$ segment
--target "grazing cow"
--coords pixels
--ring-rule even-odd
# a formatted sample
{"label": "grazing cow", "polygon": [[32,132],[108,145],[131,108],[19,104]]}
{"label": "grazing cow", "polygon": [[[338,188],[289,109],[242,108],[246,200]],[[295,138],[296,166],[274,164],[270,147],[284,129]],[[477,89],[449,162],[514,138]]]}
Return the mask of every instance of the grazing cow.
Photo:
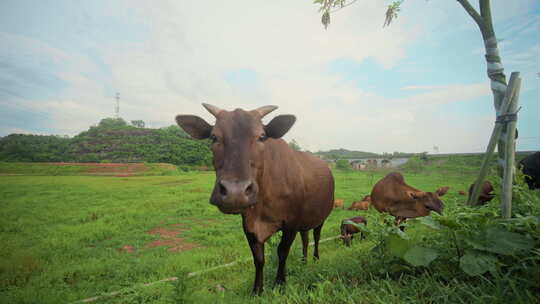
{"label": "grazing cow", "polygon": [[281,137],[291,128],[295,121],[294,115],[280,115],[272,119],[266,126],[260,120],[278,107],[266,106],[250,111],[239,109],[227,111],[208,104],[202,105],[217,119],[213,127],[200,117],[191,115],[178,115],[175,120],[188,134],[197,139],[210,139],[216,178],[214,187],[209,201],[225,214],[241,214],[243,229],[253,256],[255,268],[255,277],[253,292],[258,295],[263,290],[264,244],[276,231],[282,231],[282,237],[278,249],[278,266],[275,284],[284,284],[286,277],[285,265],[290,248],[299,230],[307,248],[307,231],[313,229],[315,245],[314,258],[319,258],[318,246],[322,227],[333,206],[334,200],[334,180],[331,172],[325,162],[309,153],[294,151]]}
{"label": "grazing cow", "polygon": [[457,193],[460,195],[466,195],[467,193],[465,191],[461,190]]}
{"label": "grazing cow", "polygon": [[347,209],[350,210],[368,210],[371,203],[371,200],[370,195],[366,195],[361,201],[357,201],[353,202],[351,206]]}
{"label": "grazing cow", "polygon": [[536,152],[526,157],[519,162],[521,169],[522,167],[522,172],[526,175],[525,180],[527,182],[529,189],[533,190],[534,189],[540,189],[540,152]]}
{"label": "grazing cow", "polygon": [[450,188],[449,186],[445,186],[440,188],[436,191],[440,197],[441,196],[442,196],[447,193],[447,192]]}
{"label": "grazing cow", "polygon": [[334,208],[344,208],[344,200],[340,199],[336,199],[334,202]]}
{"label": "grazing cow", "polygon": [[[482,185],[478,201],[475,205],[483,205],[488,202],[492,200],[495,195],[496,194],[492,193],[494,190],[493,186],[490,181],[486,180],[485,180]],[[474,187],[474,183],[470,185],[468,192],[469,198],[472,194],[473,188]]]}
{"label": "grazing cow", "polygon": [[387,212],[395,217],[397,225],[409,218],[421,217],[429,215],[432,210],[441,214],[444,207],[443,203],[439,198],[449,189],[440,188],[434,192],[424,192],[406,184],[402,175],[397,172],[390,173],[375,184],[371,193],[371,201],[374,208],[381,212]]}
{"label": "grazing cow", "polygon": [[363,238],[363,234],[361,232],[356,226],[349,224],[344,224],[345,221],[351,221],[357,224],[362,224],[367,225],[367,221],[364,217],[360,216],[355,217],[343,220],[340,228],[341,232],[341,234],[340,238],[343,239],[344,243],[346,246],[350,246],[353,238],[353,234],[359,233],[360,231],[360,237]]}

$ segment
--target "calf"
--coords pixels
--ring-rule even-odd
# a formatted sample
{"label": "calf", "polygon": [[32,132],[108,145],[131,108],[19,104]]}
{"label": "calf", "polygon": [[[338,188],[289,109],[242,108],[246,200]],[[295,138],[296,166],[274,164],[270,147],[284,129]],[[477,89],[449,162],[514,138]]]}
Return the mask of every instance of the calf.
{"label": "calf", "polygon": [[332,207],[337,208],[343,208],[344,206],[344,200],[342,199],[336,199],[334,202],[334,206]]}
{"label": "calf", "polygon": [[[480,194],[478,200],[474,205],[483,205],[490,201],[495,197],[495,193],[492,193],[494,190],[493,186],[490,181],[486,180],[485,180],[482,185],[481,189],[480,190]],[[470,185],[468,192],[469,198],[472,194],[473,188],[474,187],[474,183]]]}
{"label": "calf", "polygon": [[368,210],[370,205],[371,205],[371,200],[370,195],[366,195],[361,201],[356,201],[352,203],[348,210]]}
{"label": "calf", "polygon": [[350,221],[351,221],[357,224],[362,224],[367,225],[367,221],[364,217],[360,216],[355,217],[343,220],[340,229],[341,230],[341,234],[340,238],[343,239],[344,243],[346,246],[350,246],[353,238],[353,234],[360,233],[360,237],[362,238],[364,237],[360,229],[355,226],[351,224],[346,224],[343,222]]}

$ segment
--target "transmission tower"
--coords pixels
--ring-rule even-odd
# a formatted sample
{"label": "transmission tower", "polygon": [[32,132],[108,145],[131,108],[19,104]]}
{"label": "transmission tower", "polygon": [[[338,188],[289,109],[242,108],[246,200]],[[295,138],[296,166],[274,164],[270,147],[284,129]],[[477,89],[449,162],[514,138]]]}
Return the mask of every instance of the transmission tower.
{"label": "transmission tower", "polygon": [[115,100],[116,98],[115,113],[115,118],[119,119],[119,108],[120,94],[118,91],[116,94]]}

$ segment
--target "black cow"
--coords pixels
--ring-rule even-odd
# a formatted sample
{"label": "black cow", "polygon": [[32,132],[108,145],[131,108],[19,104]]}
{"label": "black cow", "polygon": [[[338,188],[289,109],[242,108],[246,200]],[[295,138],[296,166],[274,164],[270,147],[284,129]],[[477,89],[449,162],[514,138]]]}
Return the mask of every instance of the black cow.
{"label": "black cow", "polygon": [[525,180],[531,190],[540,188],[540,152],[536,152],[526,157],[519,162],[521,168],[524,174],[526,175]]}

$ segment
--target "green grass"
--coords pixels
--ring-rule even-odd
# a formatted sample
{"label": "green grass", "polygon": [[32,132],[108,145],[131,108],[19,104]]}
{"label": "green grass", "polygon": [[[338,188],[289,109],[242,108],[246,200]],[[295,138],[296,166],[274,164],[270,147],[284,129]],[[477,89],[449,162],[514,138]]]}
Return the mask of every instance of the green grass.
{"label": "green grass", "polygon": [[[86,176],[90,175],[111,176],[122,174],[152,176],[177,175],[178,171],[177,167],[173,165],[160,163],[141,163],[123,164],[101,163],[47,163],[31,162],[27,163],[9,162],[0,162],[0,175],[25,175],[48,176],[70,176],[75,175]],[[189,169],[191,167],[184,166],[183,168]]]}
{"label": "green grass", "polygon": [[[223,215],[207,201],[214,182],[214,172],[178,172],[175,176],[108,177],[100,176],[0,176],[0,242],[0,303],[67,303],[112,291],[123,290],[123,295],[101,299],[95,303],[242,303],[420,303],[529,302],[537,296],[519,288],[519,282],[509,278],[469,278],[457,272],[456,261],[436,260],[431,268],[413,268],[400,261],[376,256],[371,250],[375,240],[370,238],[364,241],[354,240],[352,247],[346,248],[336,239],[320,245],[321,260],[315,263],[311,258],[305,266],[300,260],[301,254],[300,241],[295,241],[288,262],[288,281],[284,291],[272,289],[277,263],[276,251],[278,239],[273,237],[266,245],[265,292],[260,298],[250,296],[254,273],[251,255],[242,231],[240,215]],[[444,198],[448,212],[466,200],[456,192],[465,189],[474,179],[473,175],[419,172],[415,174],[404,173],[408,183],[427,192],[442,186],[452,187]],[[369,193],[373,185],[385,172],[336,172],[336,198],[345,200],[345,207]],[[380,215],[372,209],[362,212],[334,209],[323,228],[322,238],[337,236],[341,220],[357,215],[366,215],[370,226],[378,227]],[[193,249],[171,253],[167,247],[149,247],[159,236],[147,232],[157,227],[182,230],[180,235],[185,243],[196,244]],[[243,259],[239,264],[188,278],[185,274]],[[140,285],[176,275],[181,280],[144,287]],[[427,231],[411,228],[412,234],[424,235]],[[127,245],[134,247],[133,254],[120,249]],[[225,288],[224,292],[215,290],[218,285]]]}

